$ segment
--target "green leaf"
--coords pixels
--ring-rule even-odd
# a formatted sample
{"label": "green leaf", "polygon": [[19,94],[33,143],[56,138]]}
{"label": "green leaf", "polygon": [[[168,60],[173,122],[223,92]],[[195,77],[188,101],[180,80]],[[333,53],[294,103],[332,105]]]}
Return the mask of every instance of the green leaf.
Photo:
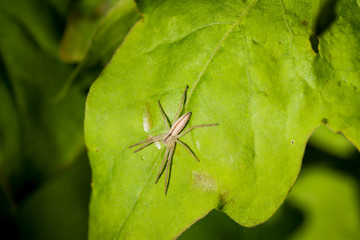
{"label": "green leaf", "polygon": [[70,62],[81,62],[85,55],[88,48],[89,43],[94,32],[99,23],[102,18],[117,0],[106,1],[108,0],[84,0],[78,2],[77,6],[73,8],[71,14],[69,15],[67,25],[62,39],[60,53],[61,58],[65,61]]}
{"label": "green leaf", "polygon": [[304,211],[304,221],[301,226],[290,239],[312,240],[319,239],[360,239],[360,234],[359,226],[360,222],[359,208],[358,204],[359,200],[358,193],[358,185],[355,180],[343,174],[330,169],[324,166],[318,166],[307,169],[300,175],[299,179],[289,197],[289,201]]}
{"label": "green leaf", "polygon": [[[58,36],[61,34],[58,32],[58,28],[56,24],[56,20],[57,20],[53,14],[52,8],[42,0],[34,0],[30,1],[18,0],[12,1],[0,1],[0,14],[5,14],[12,18],[12,20],[17,22],[26,30],[28,34],[32,36],[33,40],[37,42],[42,50],[43,50],[55,57],[58,56],[59,47],[58,44]],[[2,25],[0,30],[3,35],[8,28],[8,26]],[[18,39],[13,39],[14,43],[18,41]]]}
{"label": "green leaf", "polygon": [[313,146],[314,146],[323,151],[330,154],[344,159],[352,157],[356,153],[356,149],[345,137],[340,134],[336,134],[329,129],[324,125],[321,125],[311,136],[310,140],[309,138],[309,143]]}
{"label": "green leaf", "polygon": [[[21,149],[19,143],[21,138],[20,133],[20,128],[19,123],[18,114],[15,108],[15,104],[12,98],[10,88],[9,90],[8,81],[5,75],[3,75],[4,72],[2,68],[0,71],[0,101],[1,105],[0,110],[0,176],[0,184],[1,188],[0,193],[0,211],[2,212],[6,211],[5,209],[9,210],[14,207],[14,200],[13,198],[9,180],[11,176],[12,176],[21,169],[21,165],[20,156]],[[4,199],[1,199],[1,190],[3,191],[3,195]]]}
{"label": "green leaf", "polygon": [[0,101],[1,103],[0,114],[2,117],[0,119],[0,160],[0,169],[4,169],[2,165],[9,163],[14,158],[13,154],[17,155],[19,151],[18,145],[19,139],[19,129],[17,113],[14,106],[14,103],[9,90],[7,86],[7,83],[4,76],[0,72]]}
{"label": "green leaf", "polygon": [[9,130],[18,124],[19,128],[19,136],[16,136],[16,130],[13,137],[19,137],[15,140],[9,138],[9,143],[16,140],[16,148],[9,149],[19,159],[6,160],[13,167],[20,164],[20,168],[12,172],[11,176],[7,176],[16,199],[14,200],[19,201],[45,180],[57,174],[74,161],[84,149],[83,130],[83,111],[85,100],[85,94],[78,89],[72,89],[66,98],[59,102],[55,102],[54,98],[74,68],[61,62],[58,57],[54,57],[52,51],[43,47],[33,33],[18,17],[6,9],[0,9],[0,50],[9,87],[13,104],[13,112],[16,112],[17,117],[12,124],[0,126]]}
{"label": "green leaf", "polygon": [[[87,100],[85,123],[85,133],[93,174],[93,189],[90,210],[90,238],[121,239],[163,239],[176,237],[190,225],[213,209],[219,209],[243,226],[253,226],[267,220],[282,203],[293,185],[299,172],[306,142],[313,131],[323,122],[336,132],[342,132],[359,150],[360,144],[360,81],[358,72],[360,43],[360,9],[355,1],[339,1],[336,7],[337,19],[321,36],[314,36],[317,16],[323,5],[324,1],[184,1],[180,4],[176,1],[154,1],[145,2],[146,7],[140,7],[145,17],[130,32],[110,63],[92,87]],[[178,146],[174,156],[168,194],[164,196],[164,176],[158,184],[154,183],[165,150],[151,146],[134,155],[127,147],[148,137],[167,132],[156,101],[160,100],[170,118],[174,117],[185,85],[190,85],[185,112],[192,111],[192,117],[188,126],[206,123],[220,123],[217,127],[197,129],[182,138],[198,156],[201,162],[196,162],[186,150]],[[320,45],[312,47],[318,47],[318,53],[311,47],[310,36],[318,40]]]}
{"label": "green leaf", "polygon": [[140,18],[140,16],[136,9],[133,0],[120,0],[110,9],[106,15],[99,24],[91,40],[91,43],[83,63],[83,68],[88,68],[101,64],[103,68],[110,60],[115,51],[119,46],[131,28]]}
{"label": "green leaf", "polygon": [[225,214],[215,210],[211,211],[208,215],[194,224],[178,237],[179,240],[195,240],[199,239],[214,240],[232,239],[257,240],[265,239],[269,240],[288,239],[296,228],[301,224],[302,216],[300,211],[294,208],[285,201],[284,205],[266,222],[253,228],[247,228],[239,225]]}
{"label": "green leaf", "polygon": [[44,0],[46,1],[54,8],[55,8],[60,15],[65,18],[69,12],[70,9],[72,4],[73,0]]}
{"label": "green leaf", "polygon": [[115,51],[120,45],[132,26],[141,18],[132,0],[121,0],[114,5],[103,18],[96,28],[89,44],[89,47],[83,60],[77,67],[73,74],[68,80],[59,94],[58,97],[60,99],[67,94],[72,85],[79,85],[84,88],[88,88],[95,80],[110,60]]}
{"label": "green leaf", "polygon": [[[354,179],[344,174],[331,169],[323,165],[311,165],[306,167],[301,173],[295,185],[284,204],[269,221],[253,228],[246,229],[236,224],[223,214],[216,211],[212,211],[203,219],[199,221],[178,238],[182,240],[199,239],[274,239],[299,239],[303,240],[330,239],[360,239],[360,233],[359,229],[360,217],[358,203],[359,199],[358,194],[358,185]],[[301,222],[297,221],[302,218]]]}
{"label": "green leaf", "polygon": [[90,180],[90,169],[88,159],[83,155],[61,175],[49,181],[35,192],[23,202],[15,217],[21,239],[35,239],[39,240],[44,239],[61,239],[75,240],[86,239],[87,235],[88,201],[89,203],[90,188],[89,184]]}

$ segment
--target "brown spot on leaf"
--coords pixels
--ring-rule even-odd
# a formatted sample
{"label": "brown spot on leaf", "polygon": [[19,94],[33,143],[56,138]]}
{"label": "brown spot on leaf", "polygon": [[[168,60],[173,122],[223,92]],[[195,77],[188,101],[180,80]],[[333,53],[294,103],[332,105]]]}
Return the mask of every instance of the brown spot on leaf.
{"label": "brown spot on leaf", "polygon": [[218,210],[222,210],[226,204],[227,203],[227,199],[229,194],[227,191],[219,195],[219,200],[217,208]]}
{"label": "brown spot on leaf", "polygon": [[199,188],[206,192],[217,191],[217,185],[215,179],[211,176],[206,173],[193,171],[192,174],[193,181],[193,185],[197,188]]}
{"label": "brown spot on leaf", "polygon": [[307,21],[304,20],[300,22],[301,25],[306,26],[308,25]]}

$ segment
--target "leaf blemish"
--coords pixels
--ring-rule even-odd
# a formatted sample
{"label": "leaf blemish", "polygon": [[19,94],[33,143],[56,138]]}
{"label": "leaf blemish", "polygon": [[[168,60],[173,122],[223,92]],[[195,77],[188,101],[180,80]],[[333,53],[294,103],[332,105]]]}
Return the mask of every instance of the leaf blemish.
{"label": "leaf blemish", "polygon": [[337,131],[339,132],[336,132],[336,134],[342,135],[344,138],[345,136],[341,131]]}
{"label": "leaf blemish", "polygon": [[306,20],[303,20],[299,23],[304,26],[308,26],[308,24]]}
{"label": "leaf blemish", "polygon": [[199,188],[207,192],[217,191],[217,185],[215,179],[211,176],[205,173],[201,172],[193,171],[192,173],[193,183],[195,188]]}
{"label": "leaf blemish", "polygon": [[309,40],[311,44],[311,46],[314,52],[317,54],[319,53],[319,40],[317,35],[313,34],[309,37]]}
{"label": "leaf blemish", "polygon": [[159,141],[157,141],[156,140],[155,145],[158,149],[161,149],[161,145]]}
{"label": "leaf blemish", "polygon": [[196,145],[199,150],[201,146],[200,141],[196,141]]}
{"label": "leaf blemish", "polygon": [[146,107],[143,115],[143,124],[144,130],[145,132],[149,132],[149,130],[150,130],[152,126],[151,115],[149,109],[149,107]]}
{"label": "leaf blemish", "polygon": [[291,140],[291,144],[294,144],[294,140]]}
{"label": "leaf blemish", "polygon": [[227,201],[226,199],[227,199],[229,194],[226,190],[226,192],[219,195],[219,200],[218,204],[217,209],[221,211],[224,207],[226,205]]}

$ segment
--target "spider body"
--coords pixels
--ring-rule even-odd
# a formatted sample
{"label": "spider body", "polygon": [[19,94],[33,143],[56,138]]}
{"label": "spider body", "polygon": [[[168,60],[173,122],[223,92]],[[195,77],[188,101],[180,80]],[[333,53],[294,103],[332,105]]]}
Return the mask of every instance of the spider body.
{"label": "spider body", "polygon": [[186,126],[189,121],[191,116],[191,112],[187,112],[179,118],[184,106],[185,102],[186,94],[188,87],[187,85],[181,101],[179,109],[175,117],[174,124],[170,127],[168,120],[159,100],[158,105],[160,109],[163,119],[169,132],[155,136],[154,136],[135,144],[130,146],[130,148],[143,144],[145,144],[133,152],[135,153],[152,144],[153,143],[161,140],[166,146],[166,149],[163,161],[158,173],[155,183],[157,183],[166,165],[165,188],[165,196],[167,193],[170,177],[170,170],[175,149],[177,143],[184,147],[198,162],[199,160],[194,153],[186,144],[182,142],[179,138],[183,136],[195,128],[215,126],[219,124],[206,124],[198,125],[191,127],[183,132],[182,132]]}
{"label": "spider body", "polygon": [[172,126],[168,134],[162,141],[164,144],[168,144],[176,140],[176,139],[179,134],[186,126],[191,116],[191,112],[188,112],[179,118]]}

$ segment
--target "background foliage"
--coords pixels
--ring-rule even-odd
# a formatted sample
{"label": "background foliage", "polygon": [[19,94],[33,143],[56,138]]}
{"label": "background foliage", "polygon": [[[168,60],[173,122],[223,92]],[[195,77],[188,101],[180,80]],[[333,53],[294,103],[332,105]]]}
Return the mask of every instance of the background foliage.
{"label": "background foliage", "polygon": [[[0,239],[87,239],[91,175],[83,137],[83,125],[85,101],[90,85],[100,74],[124,39],[130,29],[142,17],[131,0],[86,0],[80,1],[62,0],[0,1],[0,218]],[[247,239],[358,239],[360,235],[359,230],[359,186],[360,172],[359,153],[342,135],[333,133],[323,125],[312,136],[306,149],[301,173],[297,182],[285,203],[270,220],[254,228],[241,227],[224,214],[215,210],[196,223],[181,235],[179,239],[222,239],[226,238]],[[309,40],[316,52],[318,37],[325,32],[336,18],[335,10],[336,2],[329,0],[316,15],[317,17],[314,33]],[[147,6],[140,3],[140,10]]]}

